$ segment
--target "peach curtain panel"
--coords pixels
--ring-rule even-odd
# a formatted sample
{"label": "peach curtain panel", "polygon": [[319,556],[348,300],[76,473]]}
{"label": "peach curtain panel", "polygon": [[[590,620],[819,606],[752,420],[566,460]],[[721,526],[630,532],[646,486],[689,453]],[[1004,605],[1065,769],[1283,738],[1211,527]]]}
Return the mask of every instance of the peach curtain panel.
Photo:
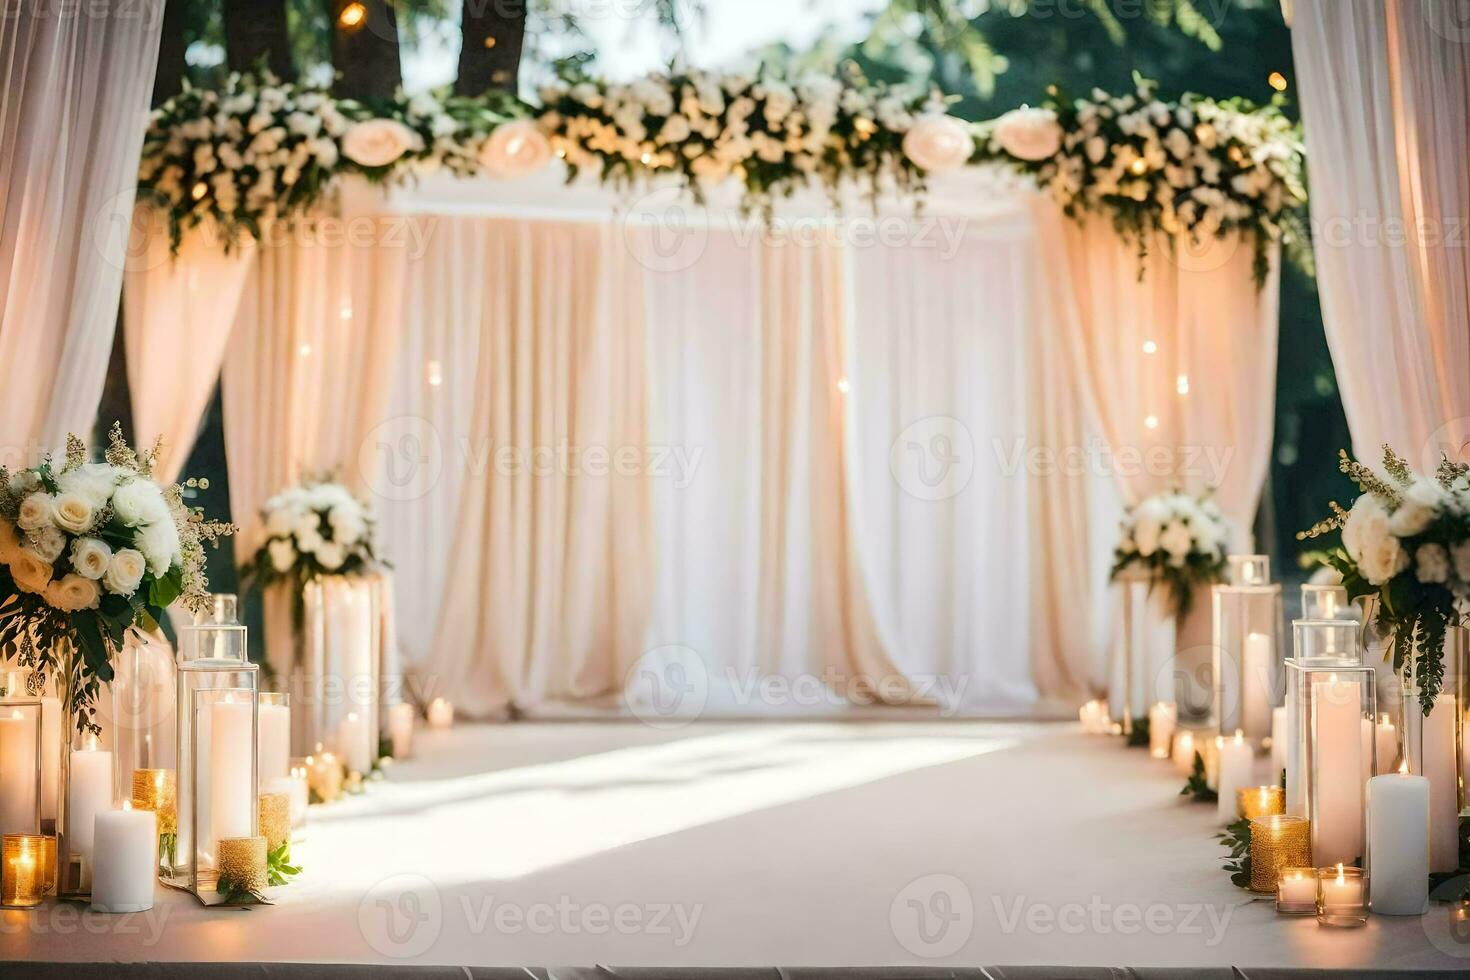
{"label": "peach curtain panel", "polygon": [[1470,443],[1470,213],[1470,35],[1454,4],[1423,0],[1301,0],[1294,15],[1293,40],[1311,174],[1311,212],[1325,326],[1356,454],[1370,463],[1380,458],[1382,443],[1392,444],[1416,466],[1432,471],[1441,451],[1465,460]]}
{"label": "peach curtain panel", "polygon": [[137,168],[156,64],[163,0],[88,4],[8,3],[0,20],[0,363],[11,368],[0,401],[0,463],[34,465],[43,452],[59,447],[68,432],[90,433],[102,391],[116,322]]}

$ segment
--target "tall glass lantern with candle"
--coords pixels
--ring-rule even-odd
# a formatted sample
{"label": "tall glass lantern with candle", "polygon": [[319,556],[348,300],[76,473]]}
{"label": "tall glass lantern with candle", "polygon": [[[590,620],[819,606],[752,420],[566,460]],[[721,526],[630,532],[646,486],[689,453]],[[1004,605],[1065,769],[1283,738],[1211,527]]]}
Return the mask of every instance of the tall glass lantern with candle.
{"label": "tall glass lantern with candle", "polygon": [[13,670],[0,674],[0,835],[37,835],[41,834],[44,755],[43,712],[41,698],[27,690],[25,672]]}
{"label": "tall glass lantern with candle", "polygon": [[1280,697],[1282,660],[1284,655],[1282,586],[1270,582],[1269,557],[1262,555],[1230,555],[1227,560],[1227,582],[1213,587],[1214,716],[1221,732],[1242,731],[1247,741],[1258,751],[1266,746],[1271,735],[1272,707]]}
{"label": "tall glass lantern with candle", "polygon": [[246,626],[205,622],[181,628],[177,700],[179,763],[177,794],[177,851],[172,873],[164,878],[164,883],[193,892],[204,904],[221,904],[231,889],[219,889],[221,844],[256,837],[258,816],[258,667],[247,660]]}

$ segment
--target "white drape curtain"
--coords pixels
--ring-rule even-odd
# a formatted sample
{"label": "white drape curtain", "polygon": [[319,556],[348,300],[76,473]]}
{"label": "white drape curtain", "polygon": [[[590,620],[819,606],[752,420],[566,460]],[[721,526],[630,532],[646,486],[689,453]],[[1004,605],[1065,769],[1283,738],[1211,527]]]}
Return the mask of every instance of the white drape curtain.
{"label": "white drape curtain", "polygon": [[1470,47],[1453,4],[1422,0],[1300,0],[1293,21],[1293,43],[1309,162],[1314,243],[1326,333],[1357,456],[1376,463],[1382,443],[1392,444],[1416,466],[1432,471],[1441,451],[1463,459],[1470,444],[1470,264]]}
{"label": "white drape curtain", "polygon": [[40,454],[59,445],[68,432],[90,432],[102,391],[117,315],[138,161],[156,64],[163,0],[78,5],[25,2],[8,5],[0,22],[0,361],[11,368],[0,401],[0,463],[35,465]]}

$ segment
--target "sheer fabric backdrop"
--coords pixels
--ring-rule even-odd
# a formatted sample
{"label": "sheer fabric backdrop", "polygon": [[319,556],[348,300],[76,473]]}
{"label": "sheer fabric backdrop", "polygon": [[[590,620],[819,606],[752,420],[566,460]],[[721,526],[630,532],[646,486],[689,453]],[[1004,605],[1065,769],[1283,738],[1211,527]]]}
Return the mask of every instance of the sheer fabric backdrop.
{"label": "sheer fabric backdrop", "polygon": [[68,432],[90,433],[102,392],[116,320],[138,164],[157,59],[163,0],[144,0],[138,3],[92,6],[28,3],[8,5],[0,19],[0,363],[13,367],[0,398],[0,463],[36,465],[42,452],[59,447]]}

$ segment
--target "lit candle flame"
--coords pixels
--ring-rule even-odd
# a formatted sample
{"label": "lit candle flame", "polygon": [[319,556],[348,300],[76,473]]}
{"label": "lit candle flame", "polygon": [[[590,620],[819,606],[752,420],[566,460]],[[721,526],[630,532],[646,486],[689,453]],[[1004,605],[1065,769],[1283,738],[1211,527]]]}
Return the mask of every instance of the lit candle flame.
{"label": "lit candle flame", "polygon": [[1337,863],[1337,884],[1342,885],[1345,883],[1344,874],[1344,866],[1342,862]]}

